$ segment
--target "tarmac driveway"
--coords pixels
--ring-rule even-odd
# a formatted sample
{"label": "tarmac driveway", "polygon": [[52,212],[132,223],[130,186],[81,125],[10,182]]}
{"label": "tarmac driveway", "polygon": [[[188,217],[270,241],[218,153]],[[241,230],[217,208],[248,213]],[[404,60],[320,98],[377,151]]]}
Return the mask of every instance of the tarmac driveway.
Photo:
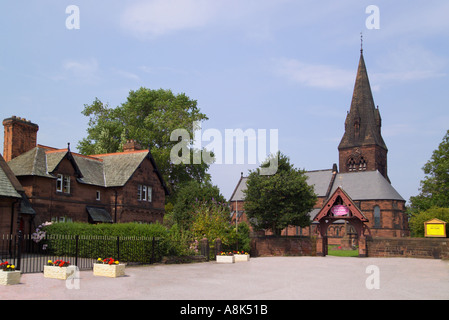
{"label": "tarmac driveway", "polygon": [[0,287],[0,300],[28,299],[91,300],[117,299],[210,300],[292,300],[309,299],[332,300],[368,299],[449,299],[449,261],[426,259],[402,258],[349,258],[329,256],[325,257],[265,257],[253,258],[248,262],[229,264],[220,264],[213,262],[173,265],[158,264],[149,266],[126,267],[126,277],[114,278],[94,277],[91,271],[81,271],[78,278],[68,281],[43,278],[43,273],[23,274],[19,285]]}

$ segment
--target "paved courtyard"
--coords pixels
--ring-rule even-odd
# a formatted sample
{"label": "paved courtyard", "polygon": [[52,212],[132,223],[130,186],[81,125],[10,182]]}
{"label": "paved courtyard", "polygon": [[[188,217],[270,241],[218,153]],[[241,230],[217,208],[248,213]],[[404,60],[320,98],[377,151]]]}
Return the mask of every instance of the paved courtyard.
{"label": "paved courtyard", "polygon": [[117,278],[94,277],[91,271],[81,271],[77,280],[68,281],[43,278],[43,273],[33,274],[23,274],[20,285],[0,287],[0,300],[15,299],[91,299],[148,299],[181,300],[255,300],[344,299],[449,299],[449,261],[426,259],[400,258],[349,258],[326,256],[328,257],[267,257],[253,258],[249,261],[232,264],[220,264],[213,262],[176,265],[159,265],[127,267],[125,277]]}

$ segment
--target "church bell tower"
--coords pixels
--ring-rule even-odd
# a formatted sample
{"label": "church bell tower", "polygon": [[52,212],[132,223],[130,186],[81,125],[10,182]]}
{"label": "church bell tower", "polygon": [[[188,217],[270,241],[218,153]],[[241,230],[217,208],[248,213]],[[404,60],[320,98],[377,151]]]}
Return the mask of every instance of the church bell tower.
{"label": "church bell tower", "polygon": [[379,109],[375,107],[368,76],[363,55],[363,49],[361,49],[360,57],[350,109],[345,120],[345,132],[338,147],[339,153],[339,164],[340,172],[354,172],[373,171],[377,170],[389,181],[387,173],[387,154],[388,150],[381,134],[381,119]]}

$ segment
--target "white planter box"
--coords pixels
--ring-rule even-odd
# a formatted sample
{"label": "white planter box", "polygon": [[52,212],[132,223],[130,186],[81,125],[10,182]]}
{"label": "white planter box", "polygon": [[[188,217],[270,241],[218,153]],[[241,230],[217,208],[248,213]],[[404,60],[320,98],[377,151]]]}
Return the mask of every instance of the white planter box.
{"label": "white planter box", "polygon": [[93,268],[93,274],[96,276],[115,277],[124,276],[125,274],[125,264],[114,264],[110,265],[108,264],[104,264],[94,263]]}
{"label": "white planter box", "polygon": [[21,272],[17,270],[15,271],[6,271],[0,270],[0,285],[12,285],[20,283],[21,273]]}
{"label": "white planter box", "polygon": [[250,260],[250,255],[248,254],[249,255],[243,254],[236,254],[234,255],[235,259],[235,262],[246,262]]}
{"label": "white planter box", "polygon": [[217,255],[216,258],[216,262],[219,263],[234,263],[235,261],[234,255]]}
{"label": "white planter box", "polygon": [[51,266],[45,265],[44,268],[44,277],[49,278],[65,280],[70,276],[75,273],[76,270],[76,266],[58,267],[60,266]]}

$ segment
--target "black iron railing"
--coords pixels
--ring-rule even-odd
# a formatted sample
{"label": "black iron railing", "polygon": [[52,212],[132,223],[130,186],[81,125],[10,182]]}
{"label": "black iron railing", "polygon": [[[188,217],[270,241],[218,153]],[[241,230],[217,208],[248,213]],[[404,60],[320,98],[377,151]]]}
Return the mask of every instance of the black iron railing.
{"label": "black iron railing", "polygon": [[32,237],[19,235],[3,235],[0,239],[0,258],[1,262],[7,261],[11,264],[15,265],[17,269],[25,273],[43,272],[43,266],[50,260],[54,261],[60,259],[67,261],[76,266],[81,270],[86,269],[92,269],[93,263],[99,258],[107,258],[111,257],[117,260],[131,264],[152,264],[161,260],[163,247],[158,238],[152,237],[101,236],[71,235],[47,235],[38,241]]}

